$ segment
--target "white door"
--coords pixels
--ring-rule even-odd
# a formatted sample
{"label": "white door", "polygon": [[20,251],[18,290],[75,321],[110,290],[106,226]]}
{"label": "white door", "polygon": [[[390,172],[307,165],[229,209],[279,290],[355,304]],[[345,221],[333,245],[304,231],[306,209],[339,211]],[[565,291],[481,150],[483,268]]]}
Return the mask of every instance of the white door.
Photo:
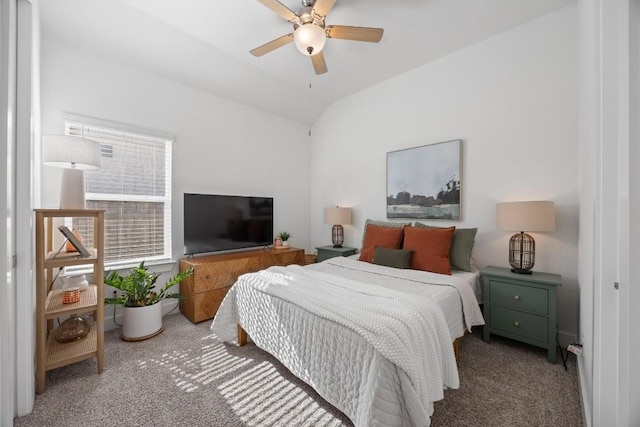
{"label": "white door", "polygon": [[622,205],[627,207],[628,213],[625,219],[629,225],[627,237],[622,239],[624,246],[620,260],[621,270],[621,282],[629,284],[621,290],[621,300],[625,301],[625,306],[621,313],[621,340],[623,340],[627,355],[622,355],[620,362],[622,369],[619,395],[621,396],[621,413],[628,414],[628,418],[622,416],[621,421],[628,425],[640,425],[640,392],[637,388],[640,384],[640,344],[637,329],[640,324],[640,281],[632,266],[640,260],[640,190],[640,0],[630,1],[629,21],[629,99],[629,118],[628,179],[628,200],[621,200]]}
{"label": "white door", "polygon": [[0,0],[0,158],[3,166],[0,172],[0,235],[0,426],[12,426],[15,415],[24,415],[32,410],[34,399],[34,347],[33,320],[34,314],[32,270],[33,259],[31,223],[34,193],[32,159],[39,160],[33,153],[34,130],[39,130],[33,101],[38,98],[38,70],[32,64],[37,61],[38,44],[33,34],[39,34],[39,22],[37,10],[31,0]]}
{"label": "white door", "polygon": [[2,224],[0,228],[0,369],[0,426],[12,426],[15,409],[14,389],[15,379],[15,331],[13,254],[15,249],[13,234],[15,219],[13,211],[13,196],[15,164],[14,150],[15,144],[15,122],[16,98],[15,89],[17,60],[15,47],[17,7],[14,0],[0,0],[0,158],[4,165],[0,169],[0,220]]}

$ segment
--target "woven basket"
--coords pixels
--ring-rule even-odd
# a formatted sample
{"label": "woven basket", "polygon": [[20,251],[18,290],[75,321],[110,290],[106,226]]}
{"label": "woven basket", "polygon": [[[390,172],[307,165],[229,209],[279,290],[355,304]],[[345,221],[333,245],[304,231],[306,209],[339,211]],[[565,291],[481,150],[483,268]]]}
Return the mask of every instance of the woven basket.
{"label": "woven basket", "polygon": [[78,287],[72,287],[74,288],[70,288],[63,290],[62,295],[62,300],[63,304],[68,304],[75,303],[80,301],[80,288]]}
{"label": "woven basket", "polygon": [[305,265],[313,264],[317,262],[317,255],[315,254],[305,254]]}

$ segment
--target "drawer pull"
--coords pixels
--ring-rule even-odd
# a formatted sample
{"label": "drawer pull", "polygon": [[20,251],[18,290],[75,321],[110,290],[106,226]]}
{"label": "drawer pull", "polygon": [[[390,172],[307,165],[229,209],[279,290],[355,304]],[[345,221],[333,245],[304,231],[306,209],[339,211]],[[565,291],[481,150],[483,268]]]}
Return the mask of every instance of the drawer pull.
{"label": "drawer pull", "polygon": [[516,327],[519,327],[520,325],[519,321],[515,321],[514,324]]}
{"label": "drawer pull", "polygon": [[211,276],[209,275],[207,275],[205,276],[207,280],[210,280],[211,278]]}
{"label": "drawer pull", "polygon": [[514,298],[516,299],[514,300],[519,300],[522,298],[520,296],[516,294]]}

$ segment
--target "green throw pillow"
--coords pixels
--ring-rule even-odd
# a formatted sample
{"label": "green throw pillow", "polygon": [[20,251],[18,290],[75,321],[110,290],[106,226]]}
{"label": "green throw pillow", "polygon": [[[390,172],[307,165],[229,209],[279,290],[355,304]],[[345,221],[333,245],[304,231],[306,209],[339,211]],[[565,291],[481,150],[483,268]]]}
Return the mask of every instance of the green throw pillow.
{"label": "green throw pillow", "polygon": [[363,232],[362,244],[364,244],[366,233],[367,225],[370,224],[383,227],[398,228],[403,228],[407,226],[411,226],[411,222],[407,222],[409,223],[401,222],[381,221],[369,219],[366,219]]}
{"label": "green throw pillow", "polygon": [[[456,228],[453,238],[450,253],[451,268],[464,271],[472,271],[471,259],[472,251],[474,244],[477,228],[470,228],[466,229],[460,228]],[[443,228],[441,227],[436,227],[416,222],[415,223],[414,227],[423,228]]]}
{"label": "green throw pillow", "polygon": [[374,256],[372,262],[374,264],[387,266],[395,268],[406,269],[410,268],[412,252],[411,250],[393,249],[381,247],[376,247]]}

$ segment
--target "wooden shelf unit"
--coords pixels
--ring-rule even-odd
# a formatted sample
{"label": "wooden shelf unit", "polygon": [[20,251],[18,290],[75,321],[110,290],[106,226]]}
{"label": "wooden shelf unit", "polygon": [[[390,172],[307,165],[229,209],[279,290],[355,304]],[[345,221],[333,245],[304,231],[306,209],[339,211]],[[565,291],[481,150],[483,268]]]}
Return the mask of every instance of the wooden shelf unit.
{"label": "wooden shelf unit", "polygon": [[[94,357],[97,359],[98,373],[102,373],[104,364],[104,211],[89,209],[35,209],[36,269],[36,393],[40,394],[44,391],[46,383],[46,371]],[[53,219],[58,218],[79,218],[93,218],[93,236],[94,248],[89,248],[92,256],[86,257],[63,252],[58,254],[53,250],[54,228]],[[55,277],[54,269],[82,265],[90,266],[93,271],[93,283],[84,291],[80,292],[80,301],[70,304],[62,304],[62,290],[51,288]],[[60,344],[54,338],[55,318],[90,312],[94,316],[88,336],[78,341]]]}

